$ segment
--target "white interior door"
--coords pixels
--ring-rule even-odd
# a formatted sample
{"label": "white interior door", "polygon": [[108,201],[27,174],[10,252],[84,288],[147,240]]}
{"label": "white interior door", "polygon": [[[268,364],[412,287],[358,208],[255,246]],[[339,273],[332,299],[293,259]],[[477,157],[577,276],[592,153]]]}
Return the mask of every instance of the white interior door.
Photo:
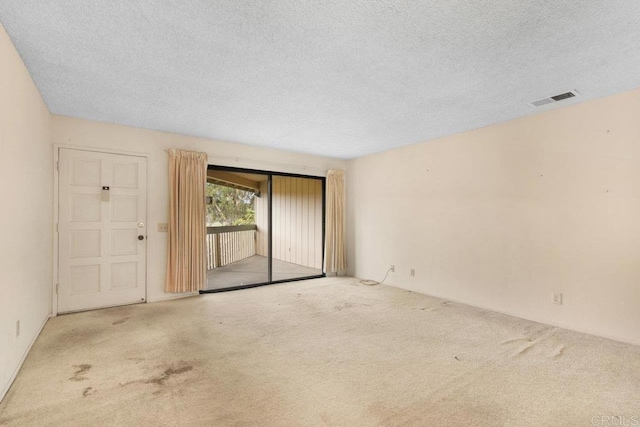
{"label": "white interior door", "polygon": [[60,148],[59,159],[59,225],[58,313],[143,302],[146,297],[146,158]]}

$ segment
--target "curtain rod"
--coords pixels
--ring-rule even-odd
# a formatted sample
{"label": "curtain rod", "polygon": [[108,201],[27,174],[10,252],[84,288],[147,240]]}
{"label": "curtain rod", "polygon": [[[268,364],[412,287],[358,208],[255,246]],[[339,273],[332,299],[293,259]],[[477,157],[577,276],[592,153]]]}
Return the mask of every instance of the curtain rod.
{"label": "curtain rod", "polygon": [[[294,165],[289,163],[275,162],[238,157],[239,156],[232,156],[210,155],[208,152],[207,154],[210,159],[215,159],[230,160],[236,162],[241,162],[254,163],[260,165],[280,167],[285,167],[289,169],[296,169],[304,171],[314,171],[322,173],[323,176],[326,175],[327,169],[320,168],[303,165]],[[170,148],[163,150],[168,153],[171,148]],[[183,150],[186,151],[194,151],[192,150]]]}

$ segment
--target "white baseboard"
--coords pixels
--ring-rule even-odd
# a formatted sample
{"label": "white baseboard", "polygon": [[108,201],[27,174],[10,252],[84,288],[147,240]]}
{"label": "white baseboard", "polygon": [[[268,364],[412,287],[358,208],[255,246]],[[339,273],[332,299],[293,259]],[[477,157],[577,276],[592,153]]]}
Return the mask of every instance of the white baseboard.
{"label": "white baseboard", "polygon": [[507,310],[502,310],[468,301],[416,290],[411,288],[398,285],[385,283],[386,286],[394,287],[414,292],[436,298],[445,300],[496,313],[531,321],[572,331],[607,339],[633,345],[640,346],[640,342],[629,337],[606,334],[587,328],[577,327],[573,325],[546,319],[542,317],[523,315],[519,313]]}
{"label": "white baseboard", "polygon": [[187,293],[171,294],[166,294],[162,296],[147,299],[150,304],[151,303],[171,300],[185,298],[199,295],[199,292],[191,292]]}
{"label": "white baseboard", "polygon": [[0,402],[4,399],[14,381],[18,374],[25,360],[33,345],[41,333],[48,320],[50,319],[51,315],[48,314],[45,318],[38,331],[33,338],[24,353],[8,382],[0,393]]}

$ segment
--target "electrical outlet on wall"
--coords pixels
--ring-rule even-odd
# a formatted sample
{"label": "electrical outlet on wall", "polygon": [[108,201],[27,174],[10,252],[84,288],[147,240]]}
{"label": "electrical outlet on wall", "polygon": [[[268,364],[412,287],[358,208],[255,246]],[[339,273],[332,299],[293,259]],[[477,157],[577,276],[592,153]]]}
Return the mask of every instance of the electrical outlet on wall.
{"label": "electrical outlet on wall", "polygon": [[168,224],[166,223],[158,223],[158,232],[168,232]]}
{"label": "electrical outlet on wall", "polygon": [[395,272],[395,266],[393,265],[390,266],[390,271],[393,272]]}
{"label": "electrical outlet on wall", "polygon": [[410,275],[411,277],[415,277],[415,269],[412,268],[410,271]]}
{"label": "electrical outlet on wall", "polygon": [[563,301],[563,297],[562,293],[558,292],[553,292],[552,295],[552,302],[555,304],[562,305]]}

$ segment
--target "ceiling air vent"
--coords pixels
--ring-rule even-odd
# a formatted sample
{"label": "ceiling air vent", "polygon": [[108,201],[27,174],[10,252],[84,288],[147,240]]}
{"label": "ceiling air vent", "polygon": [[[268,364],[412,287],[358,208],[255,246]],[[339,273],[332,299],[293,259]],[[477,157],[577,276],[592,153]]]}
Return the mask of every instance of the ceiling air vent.
{"label": "ceiling air vent", "polygon": [[539,107],[544,105],[561,101],[567,99],[575,97],[579,95],[577,91],[573,90],[568,92],[541,99],[530,103],[533,107]]}

